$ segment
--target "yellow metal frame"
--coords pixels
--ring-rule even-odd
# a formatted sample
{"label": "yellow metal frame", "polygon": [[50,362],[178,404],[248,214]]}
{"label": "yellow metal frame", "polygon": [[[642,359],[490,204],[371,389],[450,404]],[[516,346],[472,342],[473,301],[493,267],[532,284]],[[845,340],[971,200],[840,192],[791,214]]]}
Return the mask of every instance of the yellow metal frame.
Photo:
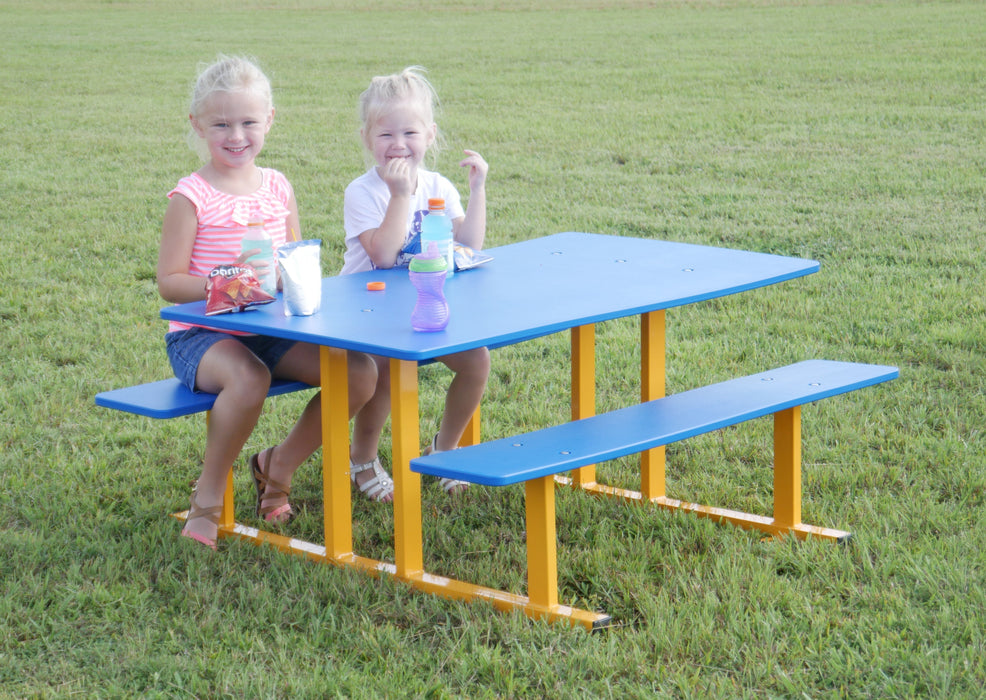
{"label": "yellow metal frame", "polygon": [[[607,614],[559,605],[558,596],[555,484],[569,485],[595,495],[613,497],[691,513],[777,536],[817,537],[842,542],[850,533],[801,523],[801,414],[799,406],[775,414],[774,514],[772,518],[667,498],[665,492],[665,449],[661,447],[641,452],[641,492],[597,484],[594,464],[573,471],[571,477],[546,476],[525,483],[528,575],[528,597],[428,573],[424,570],[420,475],[410,470],[410,461],[419,455],[418,375],[416,362],[391,359],[393,477],[395,482],[394,513],[394,564],[362,557],[353,552],[351,490],[349,476],[349,435],[346,350],[324,347],[320,349],[323,450],[324,547],[236,523],[234,517],[233,473],[229,470],[218,535],[248,540],[317,561],[352,567],[374,575],[389,574],[419,590],[456,600],[485,600],[501,611],[520,610],[530,617],[565,621],[594,630],[609,625]],[[641,401],[664,397],[666,389],[666,318],[663,309],[641,315]],[[595,330],[592,324],[571,329],[572,420],[595,415]],[[480,439],[480,417],[477,409],[460,444],[477,444]],[[174,515],[186,519],[187,510]]]}
{"label": "yellow metal frame", "polygon": [[[723,522],[728,522],[747,529],[756,529],[774,537],[792,535],[804,539],[810,536],[840,542],[847,540],[852,533],[801,523],[802,482],[801,471],[801,416],[800,406],[774,413],[774,514],[772,518],[753,514],[666,498],[665,447],[660,447],[640,453],[641,492],[581,480],[574,470],[571,477],[555,476],[556,483],[575,487],[596,495],[621,498],[628,501],[645,502],[670,510],[682,510]],[[666,388],[666,311],[658,310],[641,314],[641,399],[645,401],[665,396]],[[573,328],[573,382],[579,381],[578,389],[573,388],[573,418],[576,414],[575,397],[593,395],[594,389],[585,385],[595,376],[575,371],[574,366],[594,353],[587,345],[590,334],[579,334],[578,342]],[[591,415],[586,408],[580,405],[580,415]]]}
{"label": "yellow metal frame", "polygon": [[[530,617],[565,621],[594,630],[608,625],[609,615],[558,604],[554,482],[551,476],[527,483],[528,597],[428,573],[424,570],[420,488],[420,475],[410,470],[410,460],[419,456],[419,426],[417,362],[391,359],[393,477],[395,484],[394,513],[395,562],[391,563],[355,555],[352,544],[352,503],[348,469],[349,441],[346,351],[322,346],[320,353],[322,380],[323,481],[325,545],[321,546],[234,522],[233,472],[229,472],[219,529],[219,538],[235,538],[275,547],[283,552],[325,563],[351,567],[376,576],[391,575],[418,590],[455,600],[488,602],[501,611],[520,610]],[[480,415],[478,409],[471,419],[460,444],[478,444],[480,440]],[[187,510],[173,514],[178,519],[187,519]],[[332,469],[332,465],[347,464],[347,469]],[[594,387],[584,379],[583,386]]]}

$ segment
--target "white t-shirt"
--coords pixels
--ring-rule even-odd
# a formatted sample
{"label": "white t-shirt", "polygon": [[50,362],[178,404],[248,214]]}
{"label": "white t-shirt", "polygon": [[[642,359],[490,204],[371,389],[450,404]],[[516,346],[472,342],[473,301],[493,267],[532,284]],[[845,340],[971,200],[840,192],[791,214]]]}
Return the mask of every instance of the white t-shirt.
{"label": "white t-shirt", "polygon": [[[345,189],[344,208],[344,223],[346,248],[341,275],[375,269],[359,238],[363,232],[379,227],[383,221],[390,198],[390,190],[374,167],[352,182]],[[417,187],[411,197],[404,247],[420,236],[421,220],[428,212],[428,198],[441,198],[445,200],[446,214],[453,220],[465,215],[458,192],[448,179],[436,172],[419,169]],[[413,253],[419,249],[400,254],[394,267],[407,266]]]}

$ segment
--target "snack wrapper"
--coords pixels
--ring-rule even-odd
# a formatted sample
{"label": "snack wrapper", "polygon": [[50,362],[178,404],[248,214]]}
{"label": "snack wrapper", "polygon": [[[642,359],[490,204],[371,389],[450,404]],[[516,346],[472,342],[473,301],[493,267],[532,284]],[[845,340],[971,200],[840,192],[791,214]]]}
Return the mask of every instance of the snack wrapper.
{"label": "snack wrapper", "polygon": [[283,288],[284,312],[286,316],[311,316],[320,310],[321,292],[320,240],[313,239],[287,243],[278,248],[277,257]]}
{"label": "snack wrapper", "polygon": [[[491,255],[456,242],[453,247],[455,271],[469,270],[494,259]],[[407,267],[414,256],[422,252],[420,233],[415,233],[405,244],[399,253],[394,267]]]}
{"label": "snack wrapper", "polygon": [[264,291],[254,269],[248,266],[220,265],[212,269],[207,277],[206,290],[206,315],[214,315],[242,311],[275,301],[275,297]]}
{"label": "snack wrapper", "polygon": [[454,246],[454,262],[456,271],[467,270],[493,260],[492,256],[464,245],[456,243]]}

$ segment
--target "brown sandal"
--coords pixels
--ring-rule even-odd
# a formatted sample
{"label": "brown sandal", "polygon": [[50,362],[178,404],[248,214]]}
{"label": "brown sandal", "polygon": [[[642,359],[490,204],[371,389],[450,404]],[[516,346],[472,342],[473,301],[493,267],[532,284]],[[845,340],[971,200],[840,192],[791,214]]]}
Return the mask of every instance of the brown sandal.
{"label": "brown sandal", "polygon": [[[196,499],[197,489],[191,493],[190,507],[186,520],[186,526],[191,520],[203,518],[208,520],[218,528],[220,518],[222,511],[222,504],[211,507],[200,507]],[[216,551],[217,549],[217,543],[216,539],[210,539],[200,534],[182,529],[181,536],[189,538]]]}
{"label": "brown sandal", "polygon": [[[269,477],[270,464],[274,446],[267,451],[267,459],[263,470],[260,465],[260,453],[256,453],[249,458],[249,464],[257,495],[256,514],[267,522],[281,524],[289,522],[295,515],[289,502],[278,506],[261,506],[265,497],[276,497],[281,496],[288,497],[290,488]],[[272,489],[268,494],[268,488]]]}

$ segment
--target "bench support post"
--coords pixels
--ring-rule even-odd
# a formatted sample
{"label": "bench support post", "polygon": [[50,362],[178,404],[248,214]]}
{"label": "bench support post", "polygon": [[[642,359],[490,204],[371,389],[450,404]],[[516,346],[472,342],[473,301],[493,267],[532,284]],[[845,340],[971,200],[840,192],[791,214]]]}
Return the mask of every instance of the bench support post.
{"label": "bench support post", "polygon": [[327,557],[341,561],[351,559],[353,555],[352,536],[352,506],[349,479],[349,426],[344,417],[348,415],[348,369],[346,350],[322,346],[320,350],[320,358],[323,449],[322,462],[325,545]]}
{"label": "bench support post", "polygon": [[231,467],[228,472],[223,502],[223,507],[219,521],[220,528],[231,528],[235,525],[234,490],[233,468]]}
{"label": "bench support post", "polygon": [[[641,401],[645,402],[664,397],[666,392],[666,321],[664,309],[641,314]],[[641,452],[640,458],[641,480],[641,491],[645,500],[664,497],[666,493],[666,449],[664,445]]]}
{"label": "bench support post", "polygon": [[525,482],[525,498],[527,538],[528,582],[528,594],[531,606],[549,611],[558,605],[557,557],[554,480],[552,476],[546,476]]}
{"label": "bench support post", "polygon": [[801,409],[799,405],[774,414],[774,524],[779,527],[794,527],[801,523],[801,504],[802,486],[801,463]]}
{"label": "bench support post", "polygon": [[[235,523],[234,491],[233,470],[232,465],[228,471],[219,523],[219,535],[223,536],[223,528],[232,529]],[[205,412],[206,433],[208,433],[211,416],[211,409]]]}
{"label": "bench support post", "polygon": [[[571,419],[575,420],[595,416],[595,326],[591,324],[571,328],[571,372],[572,390]],[[587,465],[572,471],[572,479],[575,484],[585,486],[595,483],[596,479],[595,465]]]}
{"label": "bench support post", "polygon": [[480,443],[480,407],[477,407],[471,418],[459,442],[459,447],[474,445]]}
{"label": "bench support post", "polygon": [[420,486],[420,474],[410,471],[410,460],[420,456],[419,440],[418,387],[417,362],[392,359],[390,361],[391,388],[392,452],[392,466],[395,489],[393,505],[394,509],[395,559],[397,577],[407,579],[419,576],[423,571],[422,530]]}

